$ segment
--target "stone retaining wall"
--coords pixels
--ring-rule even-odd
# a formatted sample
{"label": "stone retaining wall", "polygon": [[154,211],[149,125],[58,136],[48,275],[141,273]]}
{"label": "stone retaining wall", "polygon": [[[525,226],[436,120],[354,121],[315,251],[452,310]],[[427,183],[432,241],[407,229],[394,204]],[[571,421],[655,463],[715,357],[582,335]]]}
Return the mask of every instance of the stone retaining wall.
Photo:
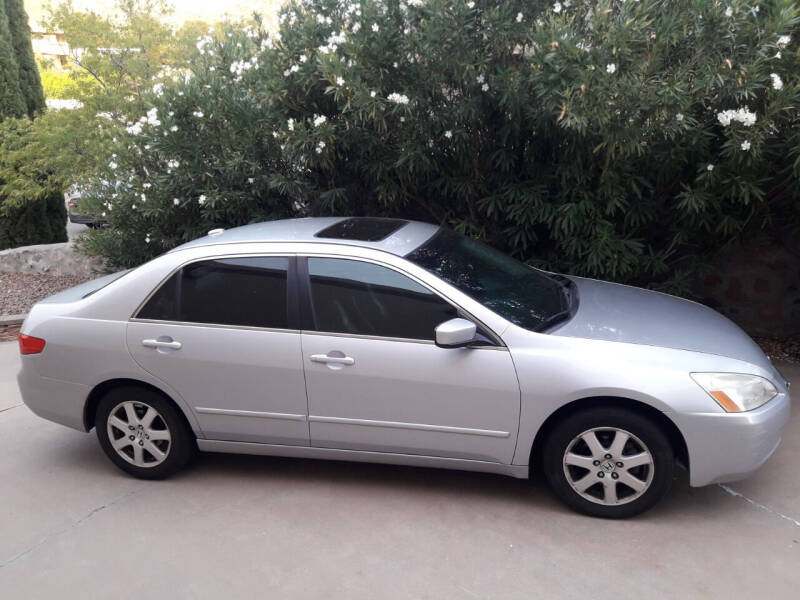
{"label": "stone retaining wall", "polygon": [[76,252],[73,247],[71,242],[62,243],[28,246],[0,251],[0,273],[22,273],[89,276],[101,268],[103,263],[98,259],[86,257]]}

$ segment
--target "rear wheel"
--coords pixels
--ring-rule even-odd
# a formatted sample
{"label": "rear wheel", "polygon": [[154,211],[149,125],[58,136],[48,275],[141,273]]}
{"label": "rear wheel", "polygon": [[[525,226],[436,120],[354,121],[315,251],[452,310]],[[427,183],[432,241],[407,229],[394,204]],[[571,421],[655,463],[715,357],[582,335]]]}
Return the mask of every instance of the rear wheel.
{"label": "rear wheel", "polygon": [[98,404],[95,423],[98,438],[103,449],[114,464],[131,475],[145,479],[161,479],[173,474],[186,465],[197,451],[194,436],[176,407],[162,396],[151,390],[135,387],[120,387],[110,391]]}
{"label": "rear wheel", "polygon": [[674,453],[667,438],[657,425],[645,417],[629,411],[609,407],[584,410],[569,417],[554,428],[545,444],[543,466],[548,483],[558,497],[573,509],[589,515],[607,518],[625,518],[641,513],[655,505],[668,491],[672,482],[674,467]]}

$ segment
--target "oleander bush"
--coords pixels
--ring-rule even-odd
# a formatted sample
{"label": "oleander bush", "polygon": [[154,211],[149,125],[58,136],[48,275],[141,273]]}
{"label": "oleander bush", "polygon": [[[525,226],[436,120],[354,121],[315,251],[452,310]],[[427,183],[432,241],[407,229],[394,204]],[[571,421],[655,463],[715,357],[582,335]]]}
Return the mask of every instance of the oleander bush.
{"label": "oleander bush", "polygon": [[147,97],[149,111],[119,123],[116,143],[100,176],[88,182],[95,209],[104,212],[112,226],[89,235],[82,248],[118,266],[136,265],[209,229],[268,219],[308,215],[377,215],[409,217],[444,224],[482,239],[536,265],[563,272],[676,289],[726,245],[740,237],[796,235],[800,224],[800,65],[797,42],[798,6],[789,0],[745,1],[671,0],[499,1],[477,0],[317,0],[285,4],[277,32],[268,32],[259,22],[223,27],[200,37],[189,66],[157,81]]}

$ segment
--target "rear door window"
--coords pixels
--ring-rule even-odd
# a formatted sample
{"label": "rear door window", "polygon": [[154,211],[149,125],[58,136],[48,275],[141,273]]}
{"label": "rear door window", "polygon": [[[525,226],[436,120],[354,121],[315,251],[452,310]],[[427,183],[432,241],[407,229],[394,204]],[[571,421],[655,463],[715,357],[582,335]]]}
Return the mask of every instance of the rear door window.
{"label": "rear door window", "polygon": [[288,328],[287,301],[288,257],[235,257],[199,261],[183,267],[161,286],[137,314],[137,318],[155,320],[271,328]]}

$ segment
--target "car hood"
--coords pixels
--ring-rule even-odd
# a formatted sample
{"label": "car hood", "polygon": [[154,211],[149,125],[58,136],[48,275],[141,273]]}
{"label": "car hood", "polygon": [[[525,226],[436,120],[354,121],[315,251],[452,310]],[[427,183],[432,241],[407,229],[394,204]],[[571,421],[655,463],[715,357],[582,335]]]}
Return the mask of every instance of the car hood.
{"label": "car hood", "polygon": [[555,335],[631,343],[714,354],[745,361],[772,370],[772,365],[757,344],[735,324],[719,313],[698,303],[661,293],[623,285],[571,276],[578,289],[579,305],[574,317],[550,333]]}

